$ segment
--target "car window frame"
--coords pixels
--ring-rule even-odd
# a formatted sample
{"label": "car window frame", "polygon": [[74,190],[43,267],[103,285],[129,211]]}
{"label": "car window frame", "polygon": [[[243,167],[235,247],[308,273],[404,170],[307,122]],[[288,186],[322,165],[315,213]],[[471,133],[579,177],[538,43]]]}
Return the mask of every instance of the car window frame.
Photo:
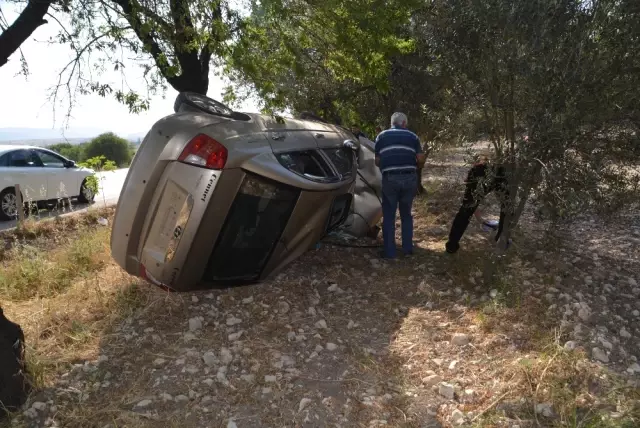
{"label": "car window frame", "polygon": [[[54,152],[42,149],[31,149],[38,158],[44,168],[66,169],[67,167],[68,160],[62,156]],[[42,159],[41,154],[48,155],[61,161],[62,167],[53,166],[49,166],[45,164],[44,160]]]}

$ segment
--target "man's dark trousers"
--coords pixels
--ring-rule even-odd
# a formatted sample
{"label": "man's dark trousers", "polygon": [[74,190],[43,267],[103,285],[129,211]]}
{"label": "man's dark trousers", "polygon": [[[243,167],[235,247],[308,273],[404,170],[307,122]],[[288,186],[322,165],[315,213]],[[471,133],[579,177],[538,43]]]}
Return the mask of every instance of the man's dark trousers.
{"label": "man's dark trousers", "polygon": [[393,258],[396,256],[395,233],[395,226],[396,212],[399,208],[400,213],[401,223],[402,247],[404,254],[411,254],[413,251],[413,220],[411,212],[413,200],[417,191],[417,176],[415,170],[400,171],[383,173],[382,184],[383,233],[384,247],[383,254],[385,258]]}
{"label": "man's dark trousers", "polygon": [[497,233],[495,239],[497,242],[502,232],[504,220],[506,216],[506,201],[508,197],[508,188],[503,167],[491,168],[484,164],[477,164],[472,167],[468,174],[465,191],[462,204],[453,222],[450,232],[448,241],[446,244],[446,250],[451,253],[455,253],[459,248],[459,242],[466,230],[474,213],[485,196],[493,191],[498,192],[498,197],[501,202],[500,218]]}

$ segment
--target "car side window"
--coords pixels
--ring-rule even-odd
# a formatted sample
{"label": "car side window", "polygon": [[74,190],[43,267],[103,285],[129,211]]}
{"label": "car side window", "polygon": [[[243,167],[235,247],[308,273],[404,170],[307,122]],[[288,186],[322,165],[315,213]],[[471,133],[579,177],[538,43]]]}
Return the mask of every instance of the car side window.
{"label": "car side window", "polygon": [[0,167],[5,167],[9,166],[9,159],[10,155],[11,154],[7,153],[1,156],[0,157]]}
{"label": "car side window", "polygon": [[60,157],[54,155],[50,153],[38,150],[35,152],[42,162],[43,166],[49,168],[65,168],[65,161]]}
{"label": "car side window", "polygon": [[36,167],[40,166],[40,160],[35,156],[31,150],[17,150],[8,154],[9,158],[8,167]]}

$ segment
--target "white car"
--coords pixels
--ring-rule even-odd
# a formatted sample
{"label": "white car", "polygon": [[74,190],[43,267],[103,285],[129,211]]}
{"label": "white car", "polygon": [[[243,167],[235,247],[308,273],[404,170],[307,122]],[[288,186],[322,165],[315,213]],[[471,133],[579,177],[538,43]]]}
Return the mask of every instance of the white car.
{"label": "white car", "polygon": [[15,184],[19,185],[23,201],[27,204],[42,207],[50,203],[75,198],[84,203],[92,203],[95,197],[95,193],[87,182],[87,178],[95,173],[92,169],[77,166],[74,161],[67,159],[52,151],[41,147],[0,145],[0,220],[8,220],[16,218],[17,214]]}

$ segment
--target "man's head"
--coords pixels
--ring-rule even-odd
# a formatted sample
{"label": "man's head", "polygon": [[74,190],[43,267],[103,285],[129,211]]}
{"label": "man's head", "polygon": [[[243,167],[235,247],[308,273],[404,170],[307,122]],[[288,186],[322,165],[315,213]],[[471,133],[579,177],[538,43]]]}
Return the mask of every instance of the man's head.
{"label": "man's head", "polygon": [[486,163],[490,161],[492,157],[492,151],[490,147],[487,147],[480,150],[477,155],[477,162],[480,163]]}
{"label": "man's head", "polygon": [[407,116],[403,113],[399,112],[395,112],[391,117],[391,126],[393,127],[406,128],[408,123],[408,121]]}
{"label": "man's head", "polygon": [[351,130],[353,134],[357,135],[361,133],[361,129],[359,125],[354,124],[354,125],[351,126]]}

